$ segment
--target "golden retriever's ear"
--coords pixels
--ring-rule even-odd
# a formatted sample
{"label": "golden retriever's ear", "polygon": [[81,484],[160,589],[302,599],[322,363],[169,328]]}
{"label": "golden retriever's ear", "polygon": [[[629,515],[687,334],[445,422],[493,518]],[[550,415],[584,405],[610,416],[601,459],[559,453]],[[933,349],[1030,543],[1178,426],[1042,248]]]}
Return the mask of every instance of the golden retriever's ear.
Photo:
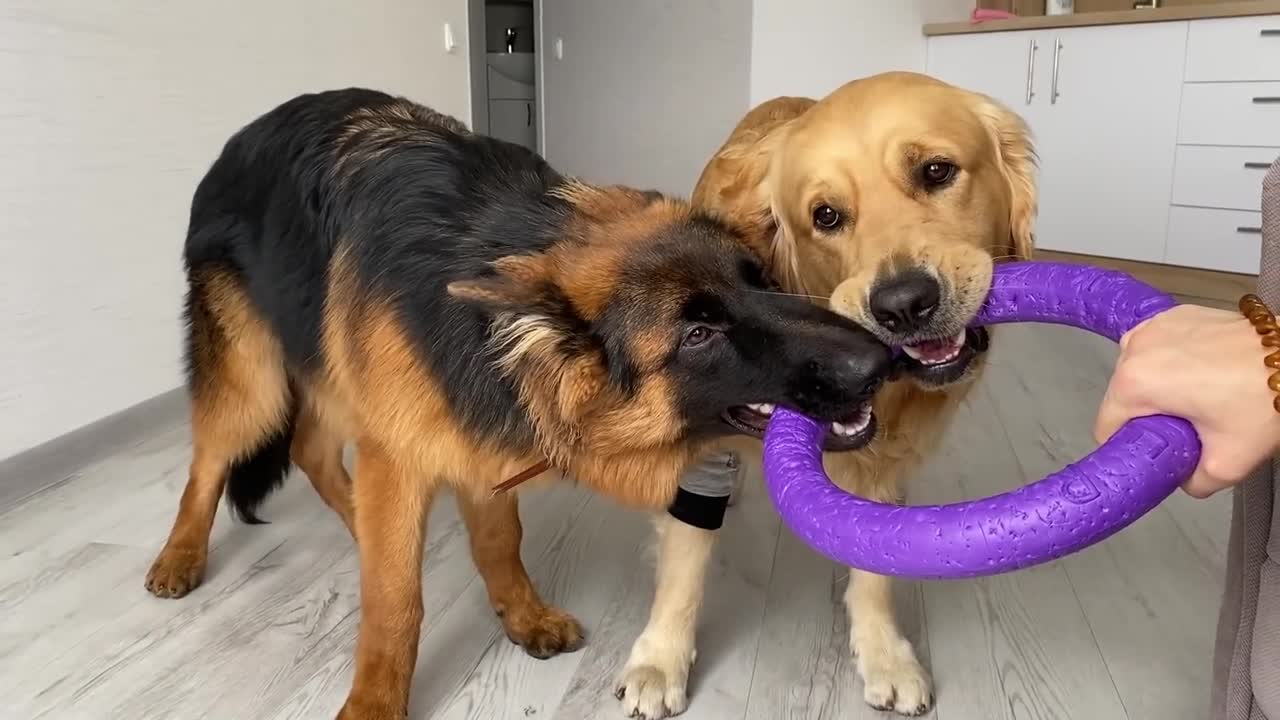
{"label": "golden retriever's ear", "polygon": [[1021,116],[991,98],[983,96],[977,106],[978,114],[990,134],[999,154],[1000,167],[1010,190],[1010,253],[1020,259],[1031,259],[1034,247],[1034,225],[1038,204],[1038,196],[1036,180],[1037,159],[1029,127]]}
{"label": "golden retriever's ear", "polygon": [[772,275],[782,283],[783,288],[789,292],[804,293],[811,291],[804,283],[803,275],[800,271],[799,256],[794,234],[787,227],[780,210],[770,207],[768,223],[774,228],[769,248],[767,249],[768,267]]}

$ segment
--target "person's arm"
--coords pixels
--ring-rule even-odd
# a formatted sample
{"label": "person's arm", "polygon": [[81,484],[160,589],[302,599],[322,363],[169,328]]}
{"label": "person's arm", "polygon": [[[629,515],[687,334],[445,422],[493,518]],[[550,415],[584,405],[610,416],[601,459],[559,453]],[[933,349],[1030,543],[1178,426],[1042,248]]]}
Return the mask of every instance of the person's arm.
{"label": "person's arm", "polygon": [[1244,480],[1254,468],[1280,450],[1280,415],[1274,406],[1276,394],[1267,385],[1272,371],[1263,362],[1269,353],[1250,321],[1238,312],[1186,305],[1164,312],[1133,329],[1122,338],[1120,355],[1097,417],[1094,434],[1100,442],[1111,436],[1127,419],[1152,414],[1167,414],[1186,418],[1195,426],[1203,445],[1200,463],[1193,477],[1183,486],[1186,492],[1201,499]]}

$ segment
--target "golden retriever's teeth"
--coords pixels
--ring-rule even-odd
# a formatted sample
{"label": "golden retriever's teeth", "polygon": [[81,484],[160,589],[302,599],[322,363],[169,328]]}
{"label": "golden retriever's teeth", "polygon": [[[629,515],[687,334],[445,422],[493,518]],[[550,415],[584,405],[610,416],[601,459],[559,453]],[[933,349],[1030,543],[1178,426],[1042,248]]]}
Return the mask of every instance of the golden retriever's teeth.
{"label": "golden retriever's teeth", "polygon": [[915,345],[905,345],[902,350],[910,357],[926,366],[939,365],[949,362],[957,358],[963,349],[966,338],[966,331],[962,330],[947,340],[936,340],[919,343]]}
{"label": "golden retriever's teeth", "polygon": [[747,407],[757,413],[767,416],[771,416],[775,409],[775,404],[764,403],[766,404],[749,404]]}

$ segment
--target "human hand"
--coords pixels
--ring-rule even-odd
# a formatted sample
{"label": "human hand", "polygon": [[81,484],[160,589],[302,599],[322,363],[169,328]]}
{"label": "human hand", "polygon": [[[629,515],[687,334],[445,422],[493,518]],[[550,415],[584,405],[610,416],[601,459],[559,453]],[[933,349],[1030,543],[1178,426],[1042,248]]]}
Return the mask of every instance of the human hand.
{"label": "human hand", "polygon": [[1125,422],[1141,415],[1164,414],[1185,418],[1193,424],[1202,442],[1201,462],[1183,490],[1194,497],[1203,498],[1242,481],[1256,467],[1280,449],[1280,415],[1273,407],[1275,394],[1268,389],[1270,370],[1262,362],[1268,353],[1250,322],[1239,313],[1185,304],[1162,313],[1133,328],[1120,341],[1121,352],[1097,417],[1094,436],[1102,443]]}

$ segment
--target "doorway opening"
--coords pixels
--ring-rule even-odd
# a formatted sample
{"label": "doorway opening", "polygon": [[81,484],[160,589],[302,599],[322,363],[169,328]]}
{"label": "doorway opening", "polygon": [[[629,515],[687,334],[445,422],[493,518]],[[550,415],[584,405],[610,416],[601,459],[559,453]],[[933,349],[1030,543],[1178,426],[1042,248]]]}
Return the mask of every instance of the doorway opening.
{"label": "doorway opening", "polygon": [[472,127],[474,131],[525,146],[537,153],[540,148],[540,64],[537,59],[539,43],[538,33],[540,4],[537,0],[468,0],[472,106]]}

